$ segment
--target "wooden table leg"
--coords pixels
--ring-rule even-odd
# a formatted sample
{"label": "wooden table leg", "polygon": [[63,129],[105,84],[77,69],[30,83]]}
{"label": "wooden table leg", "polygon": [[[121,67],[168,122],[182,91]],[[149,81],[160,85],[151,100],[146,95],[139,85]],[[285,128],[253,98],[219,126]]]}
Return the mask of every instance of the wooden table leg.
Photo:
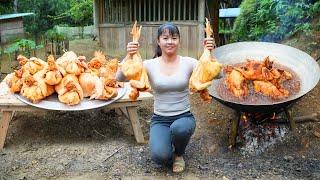
{"label": "wooden table leg", "polygon": [[134,106],[129,106],[131,107],[127,107],[127,111],[131,122],[135,137],[137,142],[140,143],[145,143],[144,137],[143,134],[139,120],[139,118],[137,112],[137,108]]}
{"label": "wooden table leg", "polygon": [[10,121],[11,121],[12,111],[3,111],[2,113],[2,117],[0,123],[0,150],[3,149],[3,148],[5,141]]}

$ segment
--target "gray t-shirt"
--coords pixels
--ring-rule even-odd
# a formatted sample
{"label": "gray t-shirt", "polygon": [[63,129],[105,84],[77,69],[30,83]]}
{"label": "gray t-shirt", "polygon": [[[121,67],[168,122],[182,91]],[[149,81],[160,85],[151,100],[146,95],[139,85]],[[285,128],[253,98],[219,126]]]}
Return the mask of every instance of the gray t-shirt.
{"label": "gray t-shirt", "polygon": [[[165,75],[160,72],[160,60],[157,58],[143,61],[143,64],[147,71],[150,83],[152,88],[154,99],[154,113],[158,115],[165,116],[173,116],[181,114],[190,110],[189,94],[189,90],[188,86],[189,84],[189,80],[193,70],[196,66],[198,61],[196,59],[189,57],[185,57],[179,56],[180,59],[179,64],[177,71],[173,74],[169,76]],[[118,80],[124,80],[123,74],[118,70],[117,77]]]}

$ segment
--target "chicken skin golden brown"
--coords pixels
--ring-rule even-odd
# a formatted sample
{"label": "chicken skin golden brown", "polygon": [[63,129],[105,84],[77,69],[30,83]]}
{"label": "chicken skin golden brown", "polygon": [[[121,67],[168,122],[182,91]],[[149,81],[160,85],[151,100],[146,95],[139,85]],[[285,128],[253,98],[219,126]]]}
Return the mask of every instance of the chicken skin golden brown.
{"label": "chicken skin golden brown", "polygon": [[231,91],[234,96],[239,98],[242,99],[246,96],[247,96],[249,92],[248,87],[246,80],[242,74],[237,70],[230,66],[228,66],[224,68],[224,72],[227,74],[226,77],[225,82],[227,89]]}
{"label": "chicken skin golden brown", "polygon": [[5,77],[4,82],[6,82],[6,83],[10,89],[11,92],[14,93],[19,93],[22,87],[23,83],[22,76],[22,71],[24,70],[20,69],[19,70],[15,70],[15,72],[9,74]]}
{"label": "chicken skin golden brown", "polygon": [[[209,94],[206,89],[212,84],[212,80],[220,73],[222,66],[211,54],[210,50],[205,47],[202,56],[201,56],[197,65],[195,69],[194,69],[189,81],[189,88],[191,92],[199,92],[200,96],[203,100],[208,101],[212,99],[212,98]],[[210,23],[207,18],[206,21],[206,29],[205,27],[206,35],[207,37],[211,37],[213,33],[212,29],[211,28]]]}
{"label": "chicken skin golden brown", "polygon": [[63,78],[59,84],[55,86],[55,89],[58,94],[58,97],[59,101],[68,105],[75,105],[80,103],[80,102],[83,98],[83,91],[79,83],[77,76],[74,74],[67,74],[67,75],[63,77]]}
{"label": "chicken skin golden brown", "polygon": [[235,96],[241,99],[247,95],[248,95],[248,87],[242,82],[252,81],[255,92],[261,93],[262,95],[271,97],[273,99],[280,99],[285,98],[289,96],[289,91],[282,86],[284,81],[292,79],[292,74],[287,71],[273,67],[274,62],[270,60],[269,56],[262,61],[248,60],[242,67],[233,67],[229,66],[225,68],[225,72],[227,72],[226,80],[225,82],[227,87],[233,94]]}
{"label": "chicken skin golden brown", "polygon": [[269,56],[265,58],[264,61],[248,60],[247,61],[245,65],[239,68],[236,68],[237,70],[241,72],[244,77],[248,80],[263,80],[267,81],[272,79],[273,77],[272,73],[271,71],[273,62],[271,60],[270,62]]}
{"label": "chicken skin golden brown", "polygon": [[27,71],[32,75],[45,68],[47,64],[46,62],[40,59],[35,57],[32,57],[29,59],[24,56],[20,55],[17,58],[18,62],[19,60],[19,65]]}
{"label": "chicken skin golden brown", "polygon": [[257,81],[253,81],[254,89],[256,92],[260,92],[261,93],[265,96],[268,96],[274,99],[281,99],[289,96],[289,91],[283,88],[279,88],[279,90],[275,85],[268,81],[261,81],[255,80]]}
{"label": "chicken skin golden brown", "polygon": [[[143,66],[142,58],[141,57],[138,51],[137,53],[136,53],[132,55],[128,54],[125,59],[126,59],[124,63],[119,64],[120,68],[124,75],[129,81],[130,79],[130,84],[133,90],[131,92],[129,96],[131,100],[135,100],[137,99],[139,95],[139,91],[147,91],[151,89],[151,88],[146,71]],[[141,25],[138,29],[137,24],[137,22],[134,23],[131,33],[133,36],[133,42],[138,42],[138,41],[140,37],[141,29]]]}
{"label": "chicken skin golden brown", "polygon": [[78,76],[79,75],[84,72],[87,65],[85,62],[85,57],[83,56],[79,56],[79,57],[72,51],[67,51],[69,52],[65,52],[61,57],[57,59],[56,63],[60,66],[69,74],[74,74]]}
{"label": "chicken skin golden brown", "polygon": [[44,78],[45,70],[42,70],[36,73],[37,74],[31,75],[27,70],[23,76],[23,85],[20,92],[22,96],[26,97],[34,103],[38,103],[41,100],[54,93],[54,86],[48,85],[45,82]]}
{"label": "chicken skin golden brown", "polygon": [[49,55],[47,61],[48,65],[46,74],[45,75],[45,82],[49,85],[54,85],[59,84],[63,77],[63,74],[66,74],[66,72],[64,72],[63,68],[59,67],[56,63],[54,59],[53,55]]}

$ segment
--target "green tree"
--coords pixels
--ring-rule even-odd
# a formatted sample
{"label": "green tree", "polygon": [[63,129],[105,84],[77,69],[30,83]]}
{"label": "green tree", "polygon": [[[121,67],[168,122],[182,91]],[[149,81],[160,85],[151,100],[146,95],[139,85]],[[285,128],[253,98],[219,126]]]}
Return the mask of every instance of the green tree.
{"label": "green tree", "polygon": [[8,14],[13,12],[13,1],[11,0],[2,0],[0,4],[0,14]]}
{"label": "green tree", "polygon": [[72,0],[71,3],[70,15],[75,25],[81,27],[81,35],[83,39],[83,36],[84,26],[88,25],[93,24],[93,1],[91,0]]}

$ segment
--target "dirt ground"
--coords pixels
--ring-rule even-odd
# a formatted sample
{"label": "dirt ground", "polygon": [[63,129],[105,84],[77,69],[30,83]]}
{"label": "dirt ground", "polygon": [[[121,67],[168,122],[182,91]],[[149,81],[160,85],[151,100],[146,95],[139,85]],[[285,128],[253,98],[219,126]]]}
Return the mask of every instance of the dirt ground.
{"label": "dirt ground", "polygon": [[[7,135],[5,147],[0,153],[0,179],[320,179],[320,122],[310,122],[298,123],[296,134],[288,130],[288,124],[280,125],[278,129],[282,130],[281,136],[272,143],[264,142],[256,144],[252,147],[239,143],[236,149],[229,149],[227,142],[231,119],[235,118],[233,111],[214,100],[209,103],[203,103],[197,94],[191,96],[192,110],[197,120],[197,127],[188,147],[185,157],[186,161],[186,172],[179,174],[173,174],[170,168],[157,166],[151,161],[148,145],[138,145],[135,141],[129,121],[123,117],[118,115],[112,110],[106,113],[100,109],[76,112],[65,112],[49,111],[45,113],[30,113],[22,112],[16,113],[12,119]],[[292,106],[291,110],[294,117],[316,113],[320,113],[320,85],[318,84],[314,89]],[[143,102],[138,111],[145,137],[148,138],[150,119],[152,114],[153,100]],[[86,43],[76,42],[80,46]],[[98,46],[95,41],[92,46]]]}

